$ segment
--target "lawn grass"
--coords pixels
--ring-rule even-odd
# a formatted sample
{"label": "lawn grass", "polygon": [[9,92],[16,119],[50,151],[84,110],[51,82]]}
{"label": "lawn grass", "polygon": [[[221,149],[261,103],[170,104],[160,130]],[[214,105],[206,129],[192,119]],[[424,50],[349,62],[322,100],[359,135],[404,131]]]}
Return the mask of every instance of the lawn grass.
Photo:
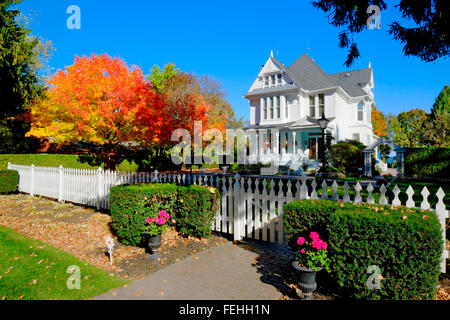
{"label": "lawn grass", "polygon": [[[129,282],[114,276],[110,276],[108,272],[88,264],[65,252],[36,240],[31,239],[3,226],[0,226],[0,299],[16,300],[20,299],[27,300],[77,300],[90,298],[124,285]],[[80,289],[68,289],[67,280],[73,274],[67,273],[68,267],[74,265],[80,267]]]}
{"label": "lawn grass", "polygon": [[427,181],[423,181],[412,179],[398,179],[391,185],[389,189],[392,190],[396,184],[402,192],[399,197],[402,202],[406,202],[407,198],[406,191],[410,184],[414,191],[413,199],[416,205],[419,206],[423,200],[421,193],[424,187],[426,187],[430,193],[428,201],[433,208],[438,200],[436,194],[440,187],[441,187],[445,194],[444,199],[444,203],[448,209],[450,206],[450,186],[448,183],[435,181],[431,182]]}

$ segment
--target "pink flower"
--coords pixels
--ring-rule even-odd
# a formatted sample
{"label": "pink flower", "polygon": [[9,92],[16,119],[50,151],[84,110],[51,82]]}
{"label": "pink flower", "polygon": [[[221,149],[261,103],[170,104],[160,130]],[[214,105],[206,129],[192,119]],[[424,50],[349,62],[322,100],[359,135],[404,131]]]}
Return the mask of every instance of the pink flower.
{"label": "pink flower", "polygon": [[316,239],[312,241],[311,245],[312,247],[317,249],[318,250],[322,249],[324,242],[320,239]]}
{"label": "pink flower", "polygon": [[327,243],[325,242],[323,242],[322,249],[326,251],[327,247]]}
{"label": "pink flower", "polygon": [[165,220],[163,219],[158,219],[157,221],[158,225],[162,225],[165,224]]}
{"label": "pink flower", "polygon": [[152,223],[152,219],[149,217],[145,219],[145,221],[151,224]]}
{"label": "pink flower", "polygon": [[310,238],[314,240],[320,239],[319,238],[319,234],[316,232],[311,232],[309,235]]}
{"label": "pink flower", "polygon": [[303,249],[300,251],[303,255],[305,253],[305,249]]}
{"label": "pink flower", "polygon": [[168,220],[169,218],[170,220],[170,216],[163,210],[161,210],[159,215],[160,217]]}
{"label": "pink flower", "polygon": [[299,245],[303,245],[305,243],[306,239],[303,237],[299,237],[297,241],[298,246]]}

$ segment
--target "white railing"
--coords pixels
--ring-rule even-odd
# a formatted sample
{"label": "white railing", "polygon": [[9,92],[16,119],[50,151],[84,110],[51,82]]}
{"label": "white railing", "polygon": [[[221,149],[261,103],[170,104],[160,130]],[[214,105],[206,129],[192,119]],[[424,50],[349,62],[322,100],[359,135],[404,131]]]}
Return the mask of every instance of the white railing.
{"label": "white railing", "polygon": [[[216,187],[222,191],[221,202],[212,229],[216,231],[232,234],[235,240],[248,238],[279,243],[283,244],[284,229],[283,224],[283,204],[296,200],[307,199],[319,199],[318,188],[322,189],[321,199],[359,203],[376,203],[374,196],[375,187],[369,183],[365,189],[359,182],[354,185],[355,195],[350,197],[350,186],[347,181],[342,185],[344,193],[342,197],[338,194],[338,184],[335,180],[331,185],[332,195],[328,194],[327,190],[329,186],[324,180],[319,187],[315,179],[304,177],[249,176],[197,173],[191,175],[187,173],[160,173],[156,171],[152,173],[137,173],[96,170],[44,167],[17,165],[8,163],[8,169],[19,171],[19,191],[35,195],[39,195],[63,201],[68,201],[78,204],[92,206],[98,209],[109,209],[110,187],[118,185],[140,183],[171,183],[204,185]],[[421,192],[422,202],[418,208],[431,210],[436,213],[441,225],[444,246],[441,264],[441,271],[446,273],[446,258],[450,258],[450,251],[445,248],[446,219],[450,216],[443,201],[445,194],[440,187],[435,196],[439,199],[433,209],[428,201],[430,193],[425,186]],[[416,207],[414,199],[414,190],[410,185],[406,191],[407,199],[403,204],[399,198],[401,191],[396,184],[392,190],[393,197],[390,202],[386,194],[388,190],[383,184],[378,190],[380,204],[405,205],[411,208]],[[312,180],[308,186],[306,180]]]}

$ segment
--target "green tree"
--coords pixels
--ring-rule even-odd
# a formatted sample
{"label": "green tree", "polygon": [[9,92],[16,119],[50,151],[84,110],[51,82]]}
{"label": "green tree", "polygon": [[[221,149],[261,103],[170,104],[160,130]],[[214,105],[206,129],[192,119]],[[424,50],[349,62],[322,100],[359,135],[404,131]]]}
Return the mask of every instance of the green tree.
{"label": "green tree", "polygon": [[21,119],[17,119],[16,117],[26,112],[26,107],[34,100],[42,96],[44,89],[39,73],[39,63],[43,61],[38,57],[48,48],[48,44],[44,44],[31,35],[31,30],[27,28],[18,9],[13,7],[22,1],[20,0],[5,0],[0,3],[0,124],[0,152],[4,153],[11,152],[30,152],[36,145],[36,140],[31,138],[24,137],[30,126]]}
{"label": "green tree", "polygon": [[[402,26],[399,21],[394,21],[387,29],[390,35],[392,35],[394,40],[400,41],[403,45],[403,51],[406,56],[415,56],[426,62],[434,61],[449,54],[450,42],[450,38],[449,34],[450,28],[450,2],[446,0],[420,1],[399,0],[395,6],[400,12],[406,26]],[[313,6],[329,14],[328,17],[330,24],[343,29],[339,36],[339,47],[350,49],[345,64],[348,68],[360,55],[357,44],[353,37],[354,35],[367,29],[367,22],[373,11],[367,14],[367,10],[370,5],[375,5],[379,7],[382,14],[389,6],[382,0],[369,0],[365,1],[345,0],[318,0],[312,2]]]}
{"label": "green tree", "polygon": [[176,68],[174,64],[170,63],[166,64],[162,69],[160,68],[156,65],[151,69],[150,73],[147,78],[151,81],[153,87],[158,93],[162,93],[165,89],[167,82],[171,79],[176,75],[180,73],[180,70]]}
{"label": "green tree", "polygon": [[425,145],[433,147],[450,147],[450,88],[447,84],[442,90],[436,99],[431,110],[431,113],[428,118],[424,125],[423,136],[423,141]]}
{"label": "green tree", "polygon": [[440,114],[446,114],[450,113],[450,86],[446,84],[439,94],[435,101],[431,110],[431,114],[433,118],[437,117],[439,113]]}
{"label": "green tree", "polygon": [[424,125],[427,119],[427,115],[425,111],[421,109],[412,109],[412,110],[405,112],[400,113],[397,118],[401,128],[401,132],[403,133],[405,138],[405,143],[401,146],[408,147],[418,147],[423,146],[423,137]]}

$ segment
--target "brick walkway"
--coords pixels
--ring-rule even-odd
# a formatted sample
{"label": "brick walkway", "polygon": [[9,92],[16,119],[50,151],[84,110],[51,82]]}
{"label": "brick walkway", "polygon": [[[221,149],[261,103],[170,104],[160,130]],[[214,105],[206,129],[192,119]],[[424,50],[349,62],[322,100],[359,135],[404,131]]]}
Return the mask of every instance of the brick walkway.
{"label": "brick walkway", "polygon": [[125,287],[119,288],[97,297],[94,299],[109,299],[116,300],[131,299],[166,300],[231,300],[235,299],[250,300],[270,300],[279,299],[288,288],[285,282],[293,277],[292,272],[289,267],[290,262],[293,257],[292,253],[287,247],[261,242],[244,242],[234,245],[230,242],[187,258],[156,272],[144,279],[135,281]]}

